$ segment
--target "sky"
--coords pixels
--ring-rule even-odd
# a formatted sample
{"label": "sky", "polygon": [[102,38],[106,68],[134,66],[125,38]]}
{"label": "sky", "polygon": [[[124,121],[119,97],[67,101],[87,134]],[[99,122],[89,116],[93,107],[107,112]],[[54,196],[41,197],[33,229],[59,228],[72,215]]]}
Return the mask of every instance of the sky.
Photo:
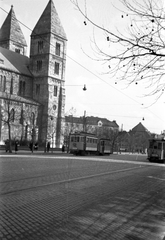
{"label": "sky", "polygon": [[[93,116],[102,118],[106,118],[111,121],[115,120],[121,129],[128,131],[135,127],[140,121],[150,132],[160,134],[165,128],[165,94],[155,103],[155,96],[145,96],[148,90],[142,82],[137,85],[135,83],[129,86],[125,83],[121,82],[116,83],[117,79],[110,77],[107,73],[106,65],[102,62],[91,59],[95,54],[92,46],[93,36],[95,37],[98,44],[104,48],[108,47],[105,34],[97,31],[88,21],[86,26],[84,23],[85,19],[75,8],[70,0],[54,0],[54,4],[68,39],[67,44],[66,70],[65,75],[65,92],[66,96],[65,109],[65,114],[72,114],[75,116],[83,116],[85,111],[87,116]],[[27,54],[29,57],[30,35],[32,30],[43,12],[49,0],[0,0],[0,23],[3,23],[7,15],[2,9],[9,12],[12,4],[17,18],[21,22],[20,26],[27,42],[28,46],[28,50]],[[127,22],[121,20],[121,13],[118,9],[123,10],[119,0],[81,0],[81,4],[82,8],[92,20],[101,25],[107,27],[116,27],[125,30]],[[82,91],[85,83],[87,90]]]}

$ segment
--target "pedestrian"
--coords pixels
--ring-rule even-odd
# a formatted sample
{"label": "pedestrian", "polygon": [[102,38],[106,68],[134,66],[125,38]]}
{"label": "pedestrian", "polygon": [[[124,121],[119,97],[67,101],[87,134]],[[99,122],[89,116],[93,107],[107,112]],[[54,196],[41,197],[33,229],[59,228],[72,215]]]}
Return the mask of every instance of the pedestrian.
{"label": "pedestrian", "polygon": [[18,141],[15,141],[15,154],[17,154],[18,148]]}
{"label": "pedestrian", "polygon": [[32,140],[29,145],[30,150],[33,152],[33,145]]}
{"label": "pedestrian", "polygon": [[65,147],[63,143],[62,148],[62,152],[65,152]]}
{"label": "pedestrian", "polygon": [[9,146],[9,142],[8,138],[5,142],[5,149],[7,153],[10,149]]}
{"label": "pedestrian", "polygon": [[48,142],[47,145],[47,152],[49,152],[50,148],[50,142]]}

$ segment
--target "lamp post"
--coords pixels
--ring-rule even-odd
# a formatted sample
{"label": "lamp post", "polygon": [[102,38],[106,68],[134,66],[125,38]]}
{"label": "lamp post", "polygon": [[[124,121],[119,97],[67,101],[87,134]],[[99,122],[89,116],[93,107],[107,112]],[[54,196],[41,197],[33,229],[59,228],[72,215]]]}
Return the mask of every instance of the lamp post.
{"label": "lamp post", "polygon": [[35,129],[33,124],[32,131],[32,152],[33,154],[34,147],[34,143]]}
{"label": "lamp post", "polygon": [[[86,132],[86,111],[84,111],[83,122],[83,132]],[[83,91],[86,91],[87,90],[86,85],[87,84],[84,84]]]}
{"label": "lamp post", "polygon": [[[54,136],[53,131],[53,118],[54,120],[53,116],[50,116],[51,124],[51,131],[50,129],[51,133],[50,135],[51,137],[51,146],[52,148],[53,149],[53,134]],[[54,151],[52,150],[52,152]]]}

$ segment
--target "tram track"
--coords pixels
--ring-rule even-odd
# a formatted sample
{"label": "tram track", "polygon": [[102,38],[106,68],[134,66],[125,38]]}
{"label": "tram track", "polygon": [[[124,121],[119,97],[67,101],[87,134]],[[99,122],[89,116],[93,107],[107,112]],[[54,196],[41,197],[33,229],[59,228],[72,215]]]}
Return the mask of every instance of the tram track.
{"label": "tram track", "polygon": [[[25,188],[15,189],[9,190],[5,192],[1,192],[0,195],[1,196],[7,195],[19,192],[27,191],[31,190],[36,189],[47,187],[53,185],[63,184],[70,183],[78,181],[80,181],[94,178],[108,176],[106,175],[116,174],[118,173],[130,171],[138,169],[146,168],[146,166],[140,166],[142,165],[134,167],[126,168],[118,170],[111,171],[98,173],[96,174],[87,175],[79,177],[70,178],[61,180],[59,181],[55,181],[46,183],[33,186],[30,186]],[[35,177],[22,179],[20,180],[29,180],[41,177],[40,175],[39,177]],[[68,177],[72,173],[64,172],[68,174]],[[18,181],[19,184],[20,179],[18,180],[15,180],[15,182]],[[7,183],[13,182],[11,181],[7,181]],[[6,183],[6,181],[2,182],[0,183]],[[45,176],[43,177],[49,177],[47,176],[43,175]]]}

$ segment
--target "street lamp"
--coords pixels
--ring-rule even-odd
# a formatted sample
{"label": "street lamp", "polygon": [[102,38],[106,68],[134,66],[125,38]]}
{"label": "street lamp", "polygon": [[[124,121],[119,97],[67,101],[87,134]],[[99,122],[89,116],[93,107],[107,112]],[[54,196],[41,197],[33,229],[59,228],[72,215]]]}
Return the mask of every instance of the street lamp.
{"label": "street lamp", "polygon": [[83,91],[86,91],[87,89],[85,84],[84,83]]}

